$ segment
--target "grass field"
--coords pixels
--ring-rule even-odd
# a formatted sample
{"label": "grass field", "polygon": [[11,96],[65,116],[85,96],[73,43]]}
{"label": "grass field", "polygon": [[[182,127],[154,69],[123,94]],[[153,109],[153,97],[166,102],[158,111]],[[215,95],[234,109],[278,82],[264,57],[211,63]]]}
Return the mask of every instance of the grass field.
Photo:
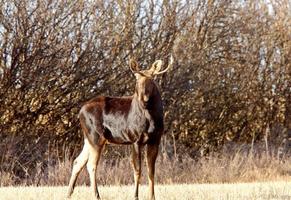
{"label": "grass field", "polygon": [[[280,182],[245,183],[229,184],[202,184],[180,185],[158,185],[156,188],[156,199],[167,200],[193,200],[197,199],[206,200],[223,200],[225,199],[230,200],[234,199],[237,200],[249,200],[253,199],[266,200],[276,199],[287,200],[291,199],[291,182],[285,182]],[[2,187],[0,190],[0,200],[6,200],[61,200],[65,198],[67,187]],[[133,199],[133,186],[109,186],[107,187],[99,187],[99,192],[103,200],[120,200]],[[88,187],[82,186],[76,188],[71,200],[83,200],[92,199],[91,193]],[[140,200],[147,199],[147,186],[142,186],[140,192]]]}

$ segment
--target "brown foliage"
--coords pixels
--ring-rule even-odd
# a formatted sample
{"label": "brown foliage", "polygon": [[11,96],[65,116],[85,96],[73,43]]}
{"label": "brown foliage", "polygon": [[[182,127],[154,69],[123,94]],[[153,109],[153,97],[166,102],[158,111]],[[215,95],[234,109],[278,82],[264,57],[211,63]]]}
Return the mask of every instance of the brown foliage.
{"label": "brown foliage", "polygon": [[177,73],[175,73],[169,88],[164,89],[171,97],[167,102],[169,114],[167,121],[176,121],[173,125],[169,127],[178,140],[183,139],[191,148],[202,147],[206,150],[218,147],[228,141],[248,141],[260,139],[266,135],[267,130],[271,128],[271,140],[277,139],[276,144],[281,143],[284,136],[288,131],[290,136],[290,120],[289,115],[290,103],[287,102],[290,97],[290,38],[290,13],[285,9],[290,6],[290,2],[285,1],[269,4],[260,1],[240,3],[236,1],[208,1],[197,5],[190,21],[176,40],[174,49],[177,60]]}
{"label": "brown foliage", "polygon": [[[70,1],[54,0],[50,1],[8,0],[0,0],[0,147],[2,154],[0,158],[0,171],[12,169],[20,179],[32,175],[34,168],[40,165],[46,171],[48,163],[43,161],[53,151],[60,156],[64,154],[64,149],[69,149],[72,155],[74,149],[78,149],[82,140],[77,115],[83,102],[97,95],[127,95],[133,93],[134,83],[127,64],[130,57],[134,57],[145,67],[158,58],[167,61],[171,52],[175,58],[174,68],[166,75],[159,79],[166,109],[166,142],[174,143],[174,152],[185,150],[193,156],[219,148],[229,141],[242,142],[253,142],[265,138],[267,147],[271,141],[278,146],[285,147],[291,134],[290,60],[291,50],[291,29],[290,2],[286,0],[275,1],[251,1],[247,2],[223,0],[173,1],[109,1],[105,0],[91,1]],[[18,162],[9,162],[12,157]]]}

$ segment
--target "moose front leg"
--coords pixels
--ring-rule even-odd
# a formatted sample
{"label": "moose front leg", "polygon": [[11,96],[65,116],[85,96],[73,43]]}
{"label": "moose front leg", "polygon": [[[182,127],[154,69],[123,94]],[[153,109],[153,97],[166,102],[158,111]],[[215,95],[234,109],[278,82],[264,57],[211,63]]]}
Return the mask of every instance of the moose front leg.
{"label": "moose front leg", "polygon": [[153,144],[147,144],[146,154],[146,158],[148,171],[149,191],[149,199],[151,200],[155,200],[154,188],[154,184],[155,168],[155,163],[158,153],[159,144],[157,143]]}
{"label": "moose front leg", "polygon": [[134,171],[135,190],[134,196],[135,198],[135,200],[138,200],[138,192],[140,179],[141,173],[141,146],[139,144],[135,143],[132,147],[132,163]]}

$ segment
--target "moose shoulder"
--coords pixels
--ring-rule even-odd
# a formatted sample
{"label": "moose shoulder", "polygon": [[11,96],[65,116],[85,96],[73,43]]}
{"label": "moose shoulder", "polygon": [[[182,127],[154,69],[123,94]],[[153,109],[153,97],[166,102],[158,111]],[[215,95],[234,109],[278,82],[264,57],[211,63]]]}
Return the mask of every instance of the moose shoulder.
{"label": "moose shoulder", "polygon": [[153,63],[152,67],[148,70],[140,71],[136,61],[130,60],[130,68],[136,78],[135,92],[132,96],[124,97],[112,97],[100,96],[90,100],[81,109],[79,114],[80,122],[84,135],[84,146],[82,151],[79,156],[75,159],[69,186],[68,196],[70,197],[73,192],[77,177],[83,167],[87,162],[87,167],[89,174],[92,189],[96,198],[100,199],[99,193],[97,188],[96,179],[96,170],[98,162],[100,158],[101,152],[105,143],[124,144],[132,144],[133,148],[132,155],[132,162],[134,170],[135,186],[135,198],[138,199],[138,190],[141,171],[141,150],[142,146],[146,145],[147,162],[148,168],[149,190],[150,199],[154,199],[154,180],[155,162],[158,152],[158,148],[164,127],[163,122],[163,107],[160,92],[157,85],[153,79],[154,76],[165,72],[171,67],[173,61],[172,56],[170,63],[166,69],[161,72],[162,61],[159,60]]}

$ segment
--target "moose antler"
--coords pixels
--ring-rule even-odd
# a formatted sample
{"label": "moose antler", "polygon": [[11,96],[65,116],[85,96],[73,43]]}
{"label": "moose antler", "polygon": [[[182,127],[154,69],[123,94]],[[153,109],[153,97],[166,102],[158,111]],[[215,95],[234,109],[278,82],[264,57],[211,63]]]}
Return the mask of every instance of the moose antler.
{"label": "moose antler", "polygon": [[162,67],[162,60],[158,60],[153,63],[151,68],[147,70],[140,70],[139,67],[138,63],[133,59],[130,59],[129,66],[131,70],[134,74],[139,74],[143,76],[149,77],[153,77],[151,76],[162,74],[166,72],[172,67],[174,60],[172,55],[171,55],[169,64],[168,64],[167,68],[162,71],[160,71]]}
{"label": "moose antler", "polygon": [[168,64],[167,68],[162,71],[160,71],[161,69],[162,61],[160,60],[156,61],[153,65],[153,67],[149,70],[152,70],[152,75],[157,75],[162,74],[166,72],[172,67],[174,60],[172,55],[171,55],[169,64]]}

